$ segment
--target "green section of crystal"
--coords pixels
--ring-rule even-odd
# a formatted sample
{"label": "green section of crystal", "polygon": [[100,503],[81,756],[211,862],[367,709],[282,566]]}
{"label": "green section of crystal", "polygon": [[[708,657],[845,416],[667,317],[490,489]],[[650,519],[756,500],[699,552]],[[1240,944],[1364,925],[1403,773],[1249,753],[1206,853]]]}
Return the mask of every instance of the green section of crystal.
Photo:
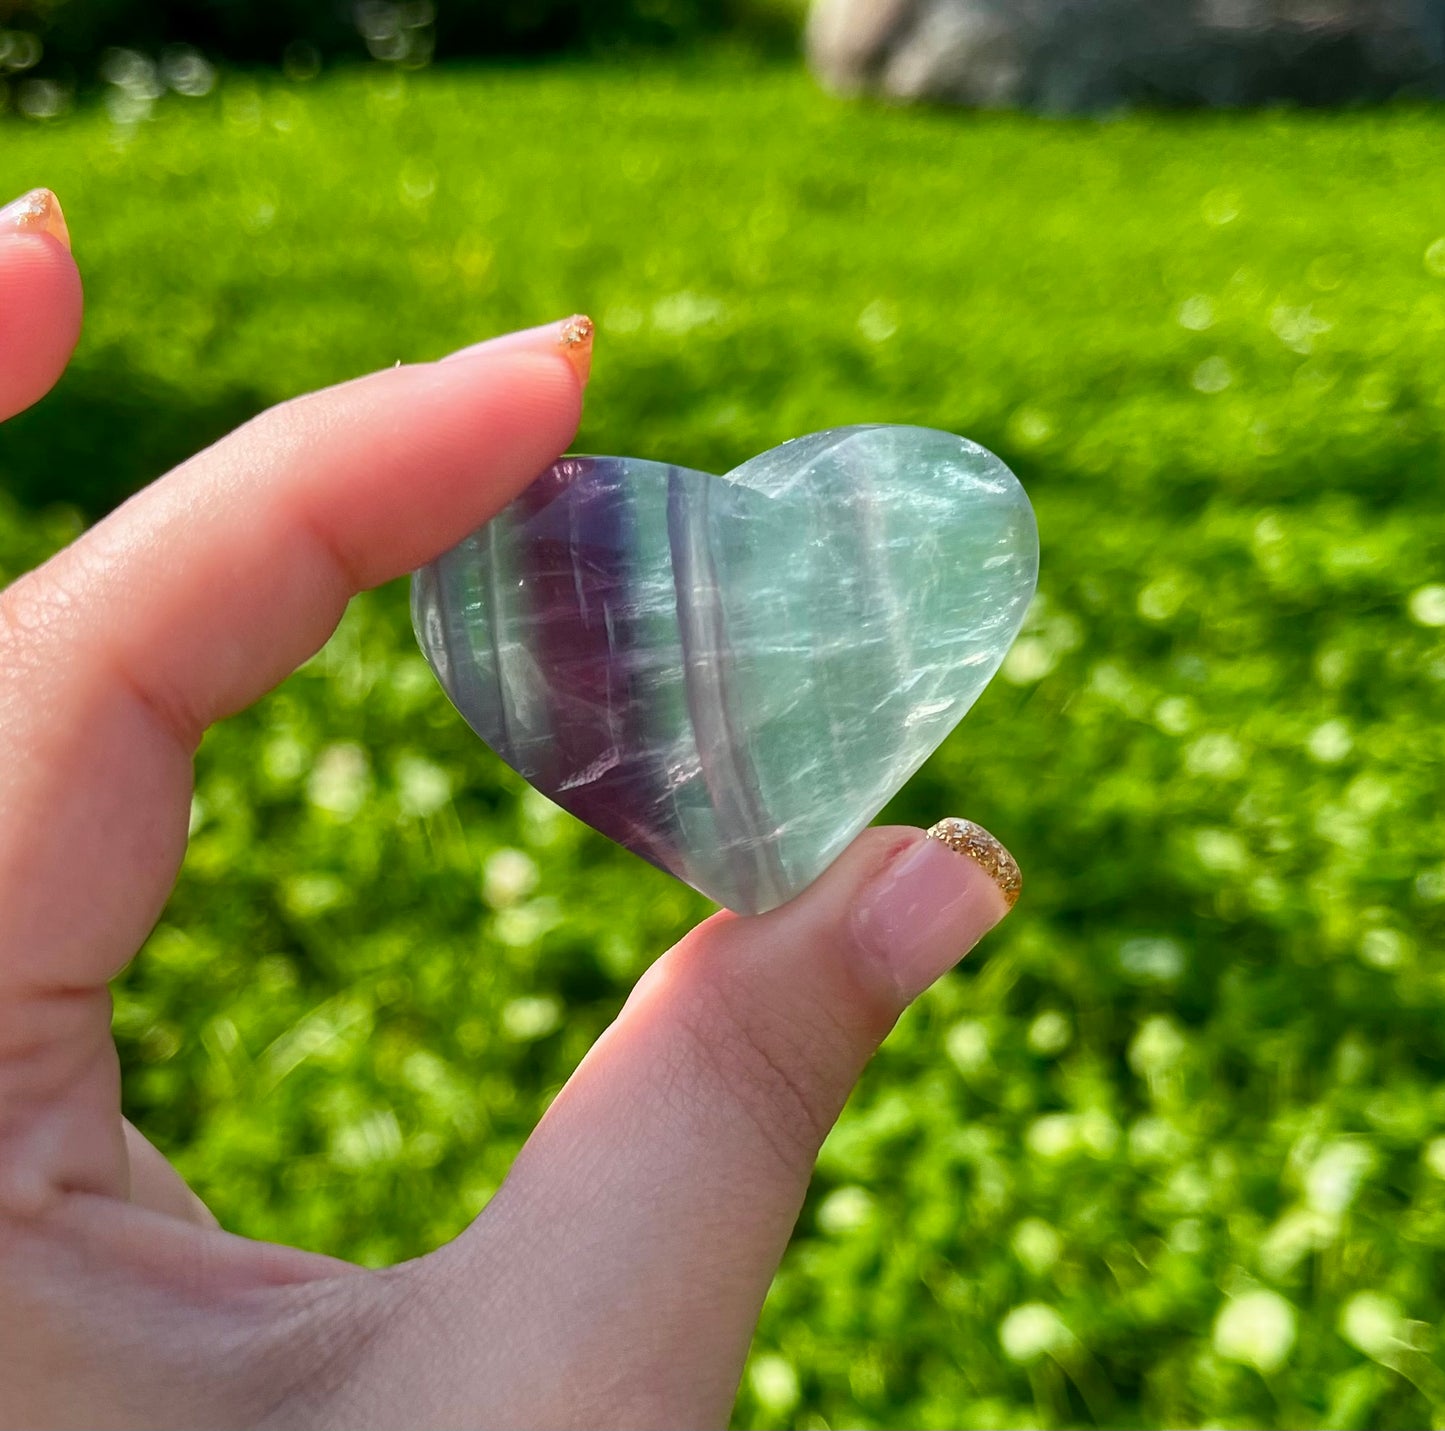
{"label": "green section of crystal", "polygon": [[910,427],[864,427],[815,434],[764,454],[731,473],[726,482],[765,502],[718,501],[709,512],[708,535],[727,646],[721,690],[743,755],[740,765],[768,819],[764,828],[724,833],[769,858],[753,862],[755,875],[770,904],[792,896],[822,872],[959,722],[992,678],[1017,633],[1037,578],[1037,535],[1030,504],[1017,480],[993,454],[952,434]]}

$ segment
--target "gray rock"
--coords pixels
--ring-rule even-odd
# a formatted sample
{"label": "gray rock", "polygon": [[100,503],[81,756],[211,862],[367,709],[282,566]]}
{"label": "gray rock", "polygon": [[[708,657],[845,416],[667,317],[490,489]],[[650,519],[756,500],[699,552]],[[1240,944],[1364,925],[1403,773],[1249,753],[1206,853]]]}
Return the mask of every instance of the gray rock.
{"label": "gray rock", "polygon": [[1328,105],[1445,93],[1445,0],[815,0],[806,34],[810,63],[822,82],[841,93],[872,92],[903,100],[932,100],[985,108],[1020,107],[1059,112],[1098,111],[1131,104],[1249,106],[1277,103]]}

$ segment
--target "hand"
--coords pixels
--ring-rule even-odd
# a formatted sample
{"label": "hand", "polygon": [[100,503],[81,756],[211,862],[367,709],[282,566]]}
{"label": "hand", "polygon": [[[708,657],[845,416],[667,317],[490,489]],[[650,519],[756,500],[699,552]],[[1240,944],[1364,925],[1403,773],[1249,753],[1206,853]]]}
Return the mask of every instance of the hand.
{"label": "hand", "polygon": [[[591,333],[555,325],[480,345],[450,360],[393,369],[278,406],[153,485],[0,596],[0,1270],[0,1424],[7,1426],[696,1426],[725,1424],[756,1317],[797,1215],[819,1146],[865,1062],[908,1002],[1005,914],[1018,883],[1011,859],[974,825],[868,830],[807,893],[765,917],[713,916],[656,962],[545,1116],[489,1207],[455,1242],[415,1262],[378,1272],[225,1233],[146,1138],[122,1120],[107,982],[136,952],[159,915],[185,854],[193,752],[205,727],[257,699],[326,641],[351,594],[406,573],[484,522],[565,448],[578,424]],[[79,331],[82,293],[58,207],[43,191],[0,213],[0,419],[41,398],[62,371]]]}

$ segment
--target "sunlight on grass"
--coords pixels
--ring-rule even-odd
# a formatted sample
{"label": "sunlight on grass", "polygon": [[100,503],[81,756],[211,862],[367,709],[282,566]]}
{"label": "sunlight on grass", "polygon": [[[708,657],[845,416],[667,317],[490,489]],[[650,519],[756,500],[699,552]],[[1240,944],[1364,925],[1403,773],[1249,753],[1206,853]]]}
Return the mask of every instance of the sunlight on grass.
{"label": "sunlight on grass", "polygon": [[[50,183],[65,199],[91,308],[75,370],[53,398],[0,435],[0,569],[10,575],[68,534],[68,517],[32,515],[54,502],[104,507],[261,405],[377,366],[435,356],[500,330],[584,310],[599,320],[596,370],[579,447],[723,469],[785,438],[843,422],[913,422],[965,432],[1008,459],[1034,496],[1044,545],[1039,602],[999,681],[891,811],[904,821],[967,813],[998,832],[1025,868],[1025,894],[1012,921],[899,1025],[831,1140],[744,1380],[742,1426],[1445,1425],[1435,1338],[1445,1307],[1436,1265],[1445,1245],[1445,775],[1445,547],[1439,510],[1445,427],[1445,212],[1436,175],[1445,119],[1427,111],[1061,122],[845,107],[787,71],[737,66],[349,75],[308,87],[227,79],[214,94],[121,129],[100,113],[4,131],[0,190]],[[212,733],[201,752],[190,862],[163,924],[116,994],[129,1110],[233,1228],[374,1263],[417,1253],[455,1232],[496,1187],[523,1136],[649,960],[704,910],[701,900],[524,792],[449,710],[411,642],[400,588],[359,601],[331,645],[264,704]]]}

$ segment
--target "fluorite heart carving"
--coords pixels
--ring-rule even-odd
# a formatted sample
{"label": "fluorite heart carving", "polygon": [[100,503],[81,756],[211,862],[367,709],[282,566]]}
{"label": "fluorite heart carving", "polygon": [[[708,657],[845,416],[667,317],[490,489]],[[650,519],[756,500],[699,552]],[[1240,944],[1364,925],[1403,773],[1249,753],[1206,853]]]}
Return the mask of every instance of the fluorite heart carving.
{"label": "fluorite heart carving", "polygon": [[763,912],[798,894],[828,866],[964,716],[997,670],[1019,629],[1037,577],[1037,532],[1029,500],[1013,474],[992,453],[952,434],[913,427],[860,425],[799,437],[720,477],[652,461],[575,456],[558,461],[491,522],[414,575],[412,602],[417,638],[449,697],[484,741],[535,787],[587,823],[736,912]]}

